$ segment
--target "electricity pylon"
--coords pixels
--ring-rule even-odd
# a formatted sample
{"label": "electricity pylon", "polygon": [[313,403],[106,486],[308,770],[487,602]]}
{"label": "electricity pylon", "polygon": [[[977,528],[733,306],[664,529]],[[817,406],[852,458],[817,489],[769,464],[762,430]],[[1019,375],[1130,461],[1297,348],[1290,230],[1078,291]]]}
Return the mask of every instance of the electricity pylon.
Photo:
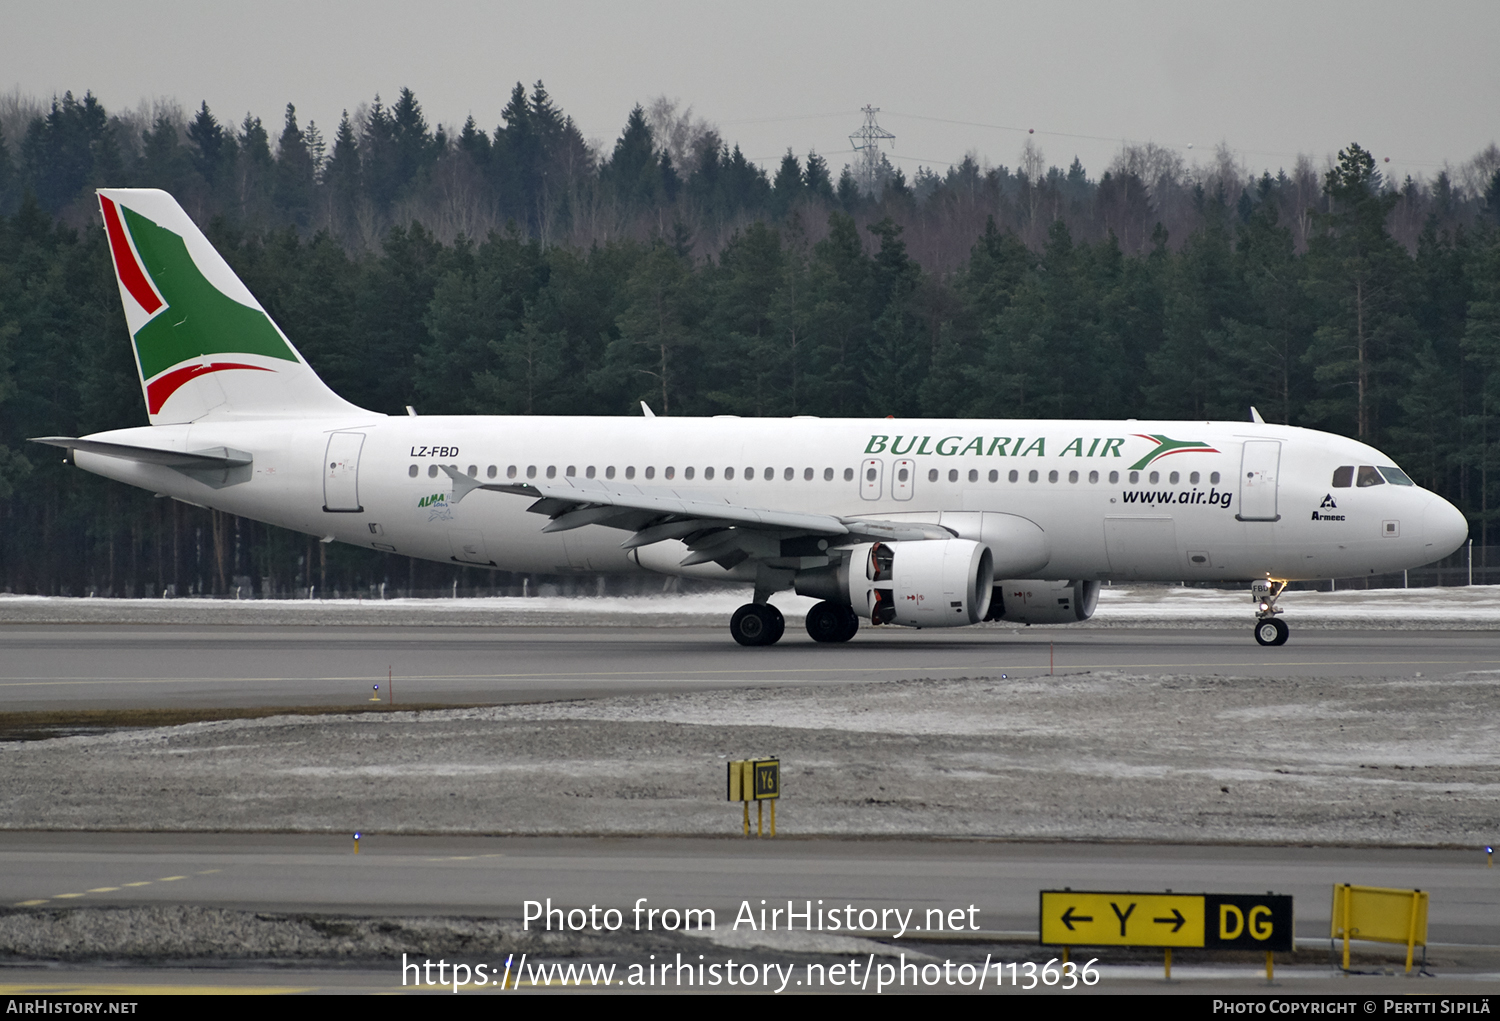
{"label": "electricity pylon", "polygon": [[865,117],[863,126],[849,137],[852,147],[856,153],[854,172],[861,191],[873,195],[877,190],[881,158],[878,145],[884,140],[893,140],[896,136],[882,128],[875,118],[880,109],[867,105],[863,110]]}

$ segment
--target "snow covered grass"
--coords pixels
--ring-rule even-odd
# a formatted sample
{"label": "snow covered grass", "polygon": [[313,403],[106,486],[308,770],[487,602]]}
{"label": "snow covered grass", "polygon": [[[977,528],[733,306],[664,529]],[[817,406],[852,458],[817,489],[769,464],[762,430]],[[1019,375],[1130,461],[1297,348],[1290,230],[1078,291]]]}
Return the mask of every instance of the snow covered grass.
{"label": "snow covered grass", "polygon": [[[439,599],[327,600],[103,599],[0,595],[0,623],[104,623],[447,624],[639,625],[646,617],[669,624],[721,624],[749,595],[748,591],[724,590],[715,592],[645,596],[570,597],[556,596]],[[1500,629],[1500,586],[1287,592],[1280,603],[1297,622],[1360,622],[1430,626],[1447,623],[1470,627],[1492,624]],[[1252,613],[1248,590],[1223,590],[1154,585],[1115,585],[1103,587],[1092,624],[1099,626],[1196,622],[1240,626]],[[799,622],[816,600],[787,592],[772,599],[788,618]]]}

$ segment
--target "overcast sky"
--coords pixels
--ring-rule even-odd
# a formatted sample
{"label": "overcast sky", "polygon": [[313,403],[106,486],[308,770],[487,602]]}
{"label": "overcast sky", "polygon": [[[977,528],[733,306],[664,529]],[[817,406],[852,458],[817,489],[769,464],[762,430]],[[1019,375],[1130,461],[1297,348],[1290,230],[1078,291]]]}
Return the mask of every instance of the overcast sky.
{"label": "overcast sky", "polygon": [[611,147],[633,105],[663,94],[689,104],[755,161],[772,165],[787,148],[825,152],[835,170],[843,165],[864,104],[881,107],[880,123],[897,136],[891,154],[910,176],[921,163],[941,170],[968,152],[1013,167],[1030,128],[1050,163],[1065,165],[1077,154],[1096,178],[1124,139],[1176,146],[1192,161],[1227,142],[1252,169],[1289,167],[1300,151],[1321,159],[1354,140],[1390,161],[1389,172],[1433,176],[1446,161],[1459,165],[1500,136],[1500,7],[1498,0],[1339,3],[1187,0],[841,2],[819,0],[719,3],[529,0],[525,2],[253,2],[11,1],[0,22],[0,86],[39,96],[92,90],[112,109],[167,96],[194,110],[203,99],[222,121],[254,112],[277,134],[287,101],[331,135],[342,109],[411,86],[431,121],[459,125],[468,114],[493,129],[514,83],[540,80],[588,138]]}

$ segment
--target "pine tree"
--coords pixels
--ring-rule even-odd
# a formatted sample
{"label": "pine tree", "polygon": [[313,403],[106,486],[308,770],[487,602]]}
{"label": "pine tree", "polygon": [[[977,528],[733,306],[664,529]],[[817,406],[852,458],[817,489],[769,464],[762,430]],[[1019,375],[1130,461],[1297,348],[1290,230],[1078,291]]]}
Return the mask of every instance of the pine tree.
{"label": "pine tree", "polygon": [[315,168],[304,134],[298,127],[294,104],[287,103],[284,126],[278,142],[273,193],[279,215],[302,227],[306,227],[310,221],[315,180]]}
{"label": "pine tree", "polygon": [[143,133],[141,155],[136,179],[152,187],[158,187],[176,194],[185,190],[187,177],[192,171],[191,155],[182,146],[177,125],[166,116],[157,116],[150,129]]}
{"label": "pine tree", "polygon": [[1386,231],[1386,218],[1398,197],[1383,190],[1374,157],[1356,144],[1340,152],[1338,165],[1326,174],[1323,188],[1333,211],[1318,215],[1308,251],[1309,289],[1317,304],[1319,324],[1307,356],[1321,393],[1308,405],[1313,421],[1340,431],[1350,431],[1366,442],[1377,443],[1381,406],[1389,397],[1387,386],[1395,367],[1390,360],[1390,349],[1407,330],[1404,287],[1408,258]]}
{"label": "pine tree", "polygon": [[348,239],[354,236],[358,208],[361,200],[362,168],[358,143],[350,117],[344,110],[335,137],[333,149],[324,172],[324,182],[328,191],[331,225],[338,236]]}
{"label": "pine tree", "polygon": [[772,184],[774,200],[773,211],[779,217],[784,216],[803,195],[805,190],[805,184],[801,165],[790,148],[788,148]]}
{"label": "pine tree", "polygon": [[200,106],[200,110],[187,127],[186,134],[193,148],[192,159],[194,168],[207,186],[212,189],[217,187],[234,161],[234,137],[217,122],[204,101]]}
{"label": "pine tree", "polygon": [[382,216],[388,211],[400,187],[399,162],[395,140],[395,127],[390,114],[382,104],[377,93],[358,144],[360,145],[362,194]]}
{"label": "pine tree", "polygon": [[420,175],[424,174],[442,150],[442,146],[429,130],[419,103],[411,89],[402,87],[397,102],[391,109],[390,124],[394,149],[393,196],[410,188]]}
{"label": "pine tree", "polygon": [[809,194],[830,202],[834,199],[834,188],[827,161],[814,151],[809,151],[806,164],[805,175],[806,190]]}
{"label": "pine tree", "polygon": [[0,217],[9,214],[16,200],[13,196],[13,185],[15,174],[9,150],[4,134],[3,127],[0,127]]}
{"label": "pine tree", "polygon": [[637,210],[653,206],[662,194],[661,167],[651,129],[646,121],[644,109],[638,103],[631,111],[622,135],[617,141],[609,160],[600,170],[601,183],[628,209]]}

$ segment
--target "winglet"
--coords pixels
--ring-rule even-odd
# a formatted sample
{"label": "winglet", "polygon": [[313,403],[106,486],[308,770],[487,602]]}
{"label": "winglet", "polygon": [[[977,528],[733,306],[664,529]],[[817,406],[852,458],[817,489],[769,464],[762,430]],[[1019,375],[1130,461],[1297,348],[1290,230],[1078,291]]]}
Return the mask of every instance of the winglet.
{"label": "winglet", "polygon": [[1256,424],[1265,424],[1264,420],[1258,411],[1254,406],[1251,406],[1250,411],[1251,417],[1251,421]]}
{"label": "winglet", "polygon": [[640,405],[644,415],[647,418],[655,418],[656,416],[649,406],[647,405],[645,401],[641,401]]}

